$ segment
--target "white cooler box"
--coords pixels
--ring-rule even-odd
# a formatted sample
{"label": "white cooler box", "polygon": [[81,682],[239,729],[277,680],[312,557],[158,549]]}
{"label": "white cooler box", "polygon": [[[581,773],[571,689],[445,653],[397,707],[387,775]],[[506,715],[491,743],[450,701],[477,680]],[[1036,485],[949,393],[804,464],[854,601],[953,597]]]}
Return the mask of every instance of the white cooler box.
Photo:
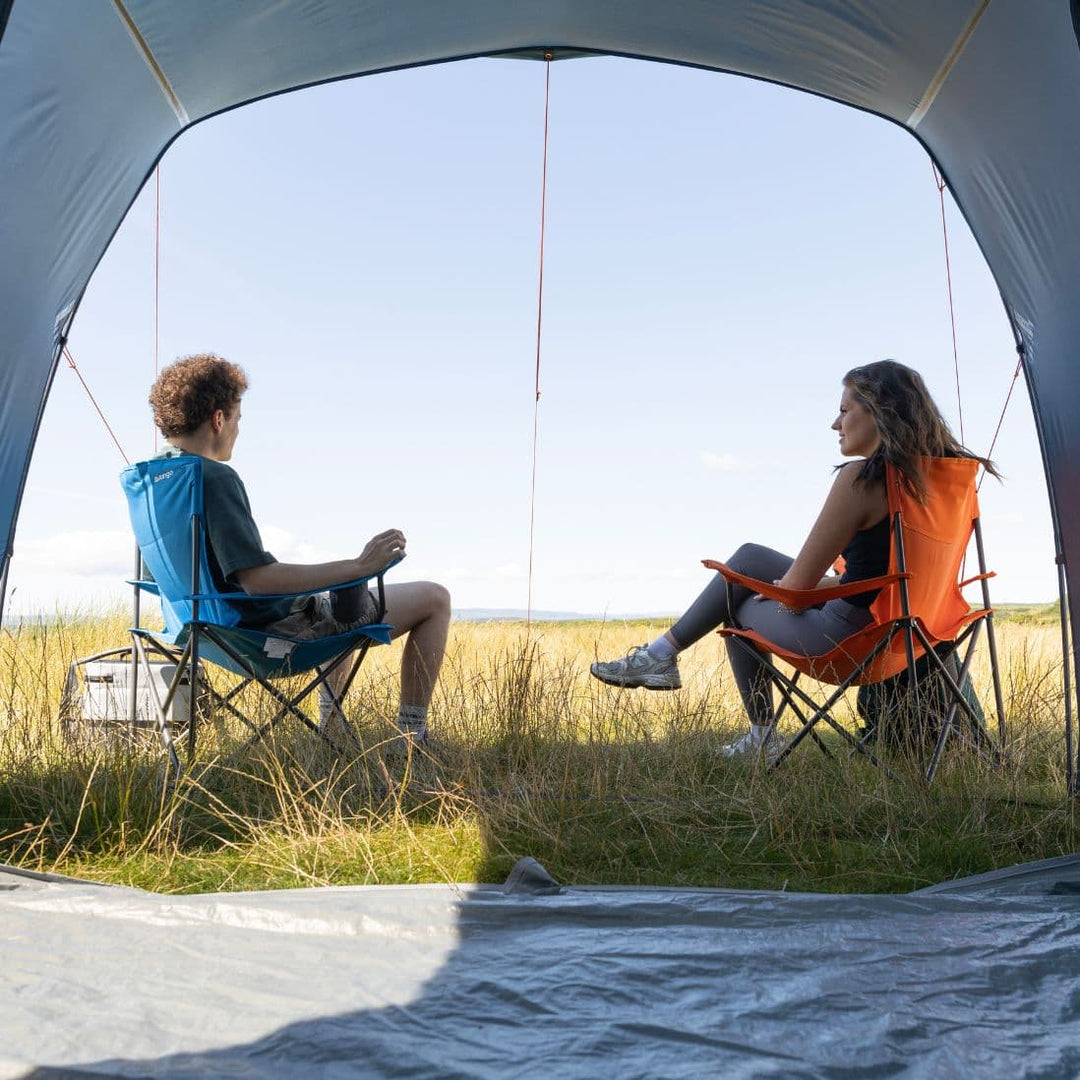
{"label": "white cooler box", "polygon": [[[132,672],[130,658],[116,654],[73,661],[68,671],[61,708],[61,722],[74,727],[87,725],[90,729],[129,725],[129,688]],[[137,728],[157,729],[158,723],[145,667],[140,665],[137,679],[135,724]],[[188,721],[191,689],[189,674],[185,675],[170,705],[167,714],[174,731]],[[154,660],[149,663],[159,700],[164,701],[177,666],[168,661]]]}

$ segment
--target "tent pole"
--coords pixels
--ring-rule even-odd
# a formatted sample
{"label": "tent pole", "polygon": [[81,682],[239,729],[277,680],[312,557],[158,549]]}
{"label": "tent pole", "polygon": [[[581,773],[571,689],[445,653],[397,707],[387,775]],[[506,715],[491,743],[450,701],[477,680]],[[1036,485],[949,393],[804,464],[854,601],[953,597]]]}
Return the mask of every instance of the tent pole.
{"label": "tent pole", "polygon": [[[128,690],[128,711],[129,733],[133,740],[137,727],[139,659],[132,634],[131,655],[131,666]],[[140,629],[141,609],[141,589],[136,583],[133,587],[132,608],[133,628]],[[142,577],[142,566],[141,549],[135,544],[134,576],[137,583]]]}
{"label": "tent pole", "polygon": [[2,570],[0,570],[0,621],[2,621],[4,609],[5,601],[7,597],[7,584],[12,552],[9,550],[3,554]]}
{"label": "tent pole", "polygon": [[32,451],[40,431],[45,405],[49,397],[57,371],[63,347],[66,343],[66,330],[73,316],[73,310],[69,310],[64,317],[64,330],[60,332],[55,340],[50,369],[43,387],[19,480],[16,497],[13,504],[3,560],[3,568],[0,572],[0,619],[2,619],[7,590],[9,566],[13,553],[15,531],[28,476]]}
{"label": "tent pole", "polygon": [[1059,598],[1061,618],[1065,720],[1066,785],[1069,796],[1077,796],[1077,775],[1080,768],[1080,760],[1074,761],[1074,752],[1073,721],[1070,652],[1070,643],[1067,586],[1064,561],[1059,555],[1058,563]]}
{"label": "tent pole", "polygon": [[[1070,796],[1077,796],[1077,772],[1080,768],[1080,757],[1074,765],[1072,754],[1072,703],[1070,683],[1069,654],[1069,637],[1070,617],[1066,615],[1067,609],[1067,580],[1063,557],[1059,555],[1058,560],[1059,582],[1059,592],[1061,608],[1063,659],[1064,663],[1067,768],[1066,769],[1067,789]],[[1075,0],[1071,0],[1070,6],[1074,27],[1080,44],[1080,4]]]}
{"label": "tent pole", "polygon": [[1026,388],[1028,393],[1046,479],[1058,577],[1062,643],[1063,679],[1065,726],[1066,788],[1068,797],[1076,796],[1078,792],[1076,763],[1073,757],[1073,705],[1072,666],[1080,667],[1080,654],[1076,653],[1077,642],[1068,592],[1067,569],[1065,563],[1064,540],[1061,528],[1056,495],[1056,480],[1047,453],[1038,393],[1030,376],[1027,350],[1020,331],[1010,314]]}

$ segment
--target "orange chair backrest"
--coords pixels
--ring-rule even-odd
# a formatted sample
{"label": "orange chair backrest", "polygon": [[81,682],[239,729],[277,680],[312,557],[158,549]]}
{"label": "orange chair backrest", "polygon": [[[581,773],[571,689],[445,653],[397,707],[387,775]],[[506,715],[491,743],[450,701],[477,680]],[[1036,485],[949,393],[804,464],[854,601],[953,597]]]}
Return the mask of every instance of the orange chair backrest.
{"label": "orange chair backrest", "polygon": [[[952,640],[966,622],[970,606],[958,587],[961,568],[979,510],[975,482],[980,463],[971,458],[923,458],[927,498],[924,505],[906,490],[896,469],[887,466],[886,484],[893,529],[889,568],[890,574],[899,570],[895,525],[899,512],[905,568],[913,576],[908,579],[909,612],[918,619],[932,640]],[[887,622],[902,616],[901,589],[897,586],[881,590],[870,610],[878,623]],[[893,645],[904,648],[898,639]]]}
{"label": "orange chair backrest", "polygon": [[[965,626],[984,612],[972,610],[959,589],[961,568],[978,514],[975,480],[980,462],[965,458],[924,458],[923,464],[927,495],[925,505],[905,490],[895,470],[887,467],[886,482],[891,522],[889,574],[901,572],[895,527],[899,521],[904,554],[910,615],[916,619],[932,643],[955,640]],[[882,588],[871,607],[874,622],[852,635],[825,654],[816,658],[779,648],[752,630],[721,630],[721,634],[736,634],[755,642],[763,651],[775,654],[800,671],[822,681],[839,684],[850,676],[904,615],[901,587],[899,583]],[[907,668],[906,634],[900,633],[852,680],[855,685],[878,682]],[[913,651],[916,658],[925,652],[916,638]]]}

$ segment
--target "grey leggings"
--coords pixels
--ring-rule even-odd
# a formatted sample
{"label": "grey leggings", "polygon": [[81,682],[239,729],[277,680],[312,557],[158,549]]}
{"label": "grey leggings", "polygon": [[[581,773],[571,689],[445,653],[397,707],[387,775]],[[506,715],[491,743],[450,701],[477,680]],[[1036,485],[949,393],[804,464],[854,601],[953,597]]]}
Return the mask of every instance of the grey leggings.
{"label": "grey leggings", "polygon": [[[734,616],[740,626],[754,630],[786,650],[817,656],[873,621],[869,610],[851,604],[844,600],[833,600],[822,606],[795,613],[781,610],[777,602],[754,600],[750,589],[736,585],[733,589]],[[772,679],[767,669],[739,643],[728,638],[726,642],[729,659],[739,691],[751,722],[757,724],[771,723],[773,718]],[[669,632],[681,649],[686,648],[720,625],[733,622],[728,606],[728,590],[724,580],[718,573]],[[782,578],[793,562],[792,558],[762,545],[744,544],[725,562],[731,569],[767,582]]]}

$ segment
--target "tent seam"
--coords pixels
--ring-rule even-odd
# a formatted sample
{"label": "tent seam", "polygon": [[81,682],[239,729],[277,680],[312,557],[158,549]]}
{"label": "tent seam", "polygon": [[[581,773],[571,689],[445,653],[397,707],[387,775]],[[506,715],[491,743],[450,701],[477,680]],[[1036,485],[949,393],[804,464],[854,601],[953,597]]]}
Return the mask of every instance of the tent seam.
{"label": "tent seam", "polygon": [[948,77],[960,58],[988,7],[991,0],[982,0],[954,43],[950,51],[930,82],[905,124],[910,128],[916,128],[932,106]]}
{"label": "tent seam", "polygon": [[141,33],[135,21],[125,7],[122,0],[113,0],[114,7],[158,83],[163,93],[182,126],[187,126],[190,121],[188,113],[173,88],[168,78],[156,59],[148,43]]}

